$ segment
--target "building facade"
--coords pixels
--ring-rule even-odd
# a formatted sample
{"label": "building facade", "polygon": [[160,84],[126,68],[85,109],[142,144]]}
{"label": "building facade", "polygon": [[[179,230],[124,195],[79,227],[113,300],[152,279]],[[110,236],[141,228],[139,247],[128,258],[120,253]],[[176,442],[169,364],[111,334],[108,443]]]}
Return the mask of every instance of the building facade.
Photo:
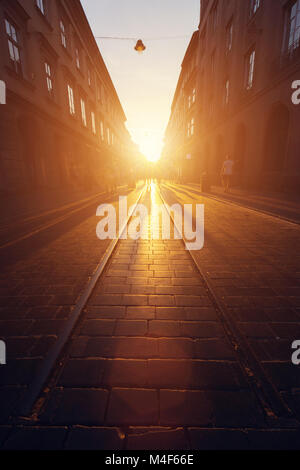
{"label": "building facade", "polygon": [[182,63],[180,76],[175,93],[172,105],[171,115],[166,132],[165,139],[166,145],[163,154],[163,161],[165,165],[170,165],[167,172],[179,180],[186,179],[191,181],[198,170],[197,166],[199,163],[197,158],[199,142],[195,130],[198,125],[198,115],[196,103],[197,93],[198,39],[199,33],[197,30],[193,35]]}
{"label": "building facade", "polygon": [[[226,155],[231,155],[235,161],[235,185],[247,188],[266,188],[276,190],[298,192],[300,185],[300,134],[299,130],[300,108],[292,97],[300,77],[300,0],[201,0],[201,16],[198,34],[197,61],[197,77],[195,111],[195,126],[194,130],[196,145],[192,158],[196,169],[192,179],[186,173],[186,180],[198,182],[203,172],[209,173],[212,184],[219,184],[221,167]],[[165,159],[171,158],[169,150],[175,140],[177,128],[171,130],[169,123],[164,153]],[[174,120],[174,102],[170,122]],[[182,110],[184,123],[186,105]],[[185,139],[189,129],[185,128]]]}
{"label": "building facade", "polygon": [[0,191],[18,191],[41,188],[84,187],[100,186],[104,179],[110,178],[116,181],[125,175],[128,168],[128,159],[133,148],[130,136],[125,126],[126,117],[79,0],[0,0],[0,80],[6,84],[6,105],[0,105]]}

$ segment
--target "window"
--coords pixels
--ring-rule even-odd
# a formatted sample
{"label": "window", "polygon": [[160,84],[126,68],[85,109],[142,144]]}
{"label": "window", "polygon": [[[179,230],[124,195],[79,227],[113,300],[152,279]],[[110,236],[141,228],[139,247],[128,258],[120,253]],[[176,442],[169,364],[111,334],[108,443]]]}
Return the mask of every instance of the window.
{"label": "window", "polygon": [[83,99],[81,99],[81,110],[82,122],[85,127],[87,126],[86,111],[85,103]]}
{"label": "window", "polygon": [[102,121],[100,123],[100,130],[101,140],[104,141],[104,125]]}
{"label": "window", "polygon": [[254,74],[255,66],[255,57],[256,53],[254,48],[247,54],[246,58],[245,71],[245,87],[248,91],[249,90],[253,87]]}
{"label": "window", "polygon": [[256,13],[260,6],[261,2],[261,0],[250,0],[250,17],[251,17]]}
{"label": "window", "polygon": [[67,42],[66,31],[64,23],[61,19],[60,21],[60,29],[61,39],[61,43],[64,48],[67,48]]}
{"label": "window", "polygon": [[92,131],[95,136],[97,132],[96,131],[96,124],[95,113],[93,112],[91,112],[91,117],[92,127]]}
{"label": "window", "polygon": [[190,122],[188,122],[187,134],[188,138],[192,137],[194,134],[194,129],[195,125],[194,118],[192,118]]}
{"label": "window", "polygon": [[96,89],[97,99],[99,101],[101,101],[101,87],[100,83],[97,83]]}
{"label": "window", "polygon": [[79,70],[80,68],[80,55],[79,50],[76,46],[75,51],[75,58],[76,66]]}
{"label": "window", "polygon": [[191,105],[191,97],[189,94],[188,99],[188,109],[190,109]]}
{"label": "window", "polygon": [[43,15],[45,15],[44,0],[36,0],[36,4],[39,9]]}
{"label": "window", "polygon": [[6,18],[5,22],[7,38],[8,38],[8,43],[9,55],[11,63],[16,73],[22,75],[22,69],[20,55],[20,50],[18,38],[16,29],[14,25],[9,21]]}
{"label": "window", "polygon": [[74,96],[73,88],[69,85],[68,86],[68,92],[69,106],[69,110],[71,115],[75,115],[75,111]]}
{"label": "window", "polygon": [[224,90],[224,105],[228,105],[229,104],[230,90],[230,82],[228,78],[225,83]]}
{"label": "window", "polygon": [[111,137],[111,141],[112,145],[114,145],[115,139],[115,137],[113,133],[112,133]]}
{"label": "window", "polygon": [[92,83],[91,78],[91,73],[89,68],[87,71],[88,86],[89,84],[90,88]]}
{"label": "window", "polygon": [[194,118],[192,118],[191,121],[191,126],[190,128],[191,136],[195,135],[194,134]]}
{"label": "window", "polygon": [[293,2],[288,10],[288,23],[287,27],[288,41],[287,47],[288,51],[292,52],[299,47],[300,43],[300,0],[298,0]]}
{"label": "window", "polygon": [[196,88],[194,88],[192,94],[192,103],[194,104],[196,101]]}
{"label": "window", "polygon": [[45,68],[46,78],[47,88],[50,95],[54,94],[53,93],[53,85],[52,72],[51,67],[46,61],[45,64]]}
{"label": "window", "polygon": [[107,128],[107,142],[109,146],[111,144],[110,137],[110,130],[111,129]]}
{"label": "window", "polygon": [[231,51],[232,50],[233,42],[233,21],[231,20],[228,24],[226,28],[226,49],[227,53]]}

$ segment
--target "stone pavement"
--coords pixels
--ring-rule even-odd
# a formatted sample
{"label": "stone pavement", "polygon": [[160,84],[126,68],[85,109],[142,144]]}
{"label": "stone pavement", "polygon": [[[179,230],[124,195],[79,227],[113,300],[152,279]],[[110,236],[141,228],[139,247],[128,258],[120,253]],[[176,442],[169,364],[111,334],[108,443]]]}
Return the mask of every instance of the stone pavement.
{"label": "stone pavement", "polygon": [[293,342],[300,339],[300,226],[282,220],[239,207],[225,204],[206,198],[200,198],[192,193],[183,193],[176,189],[166,192],[171,202],[190,203],[205,203],[205,248],[196,255],[202,270],[210,282],[216,294],[237,325],[268,376],[299,420],[300,417],[300,367],[294,366],[291,361],[292,351],[291,347]]}
{"label": "stone pavement", "polygon": [[[261,210],[287,219],[296,221],[300,223],[300,196],[295,194],[282,193],[262,192],[247,190],[236,188],[231,189],[230,193],[224,193],[224,189],[220,186],[212,186],[209,193],[204,193],[206,197],[211,196],[220,198],[225,201],[237,203],[251,208]],[[195,191],[195,194],[201,195],[201,187],[197,184],[188,184],[184,185],[176,185],[177,191],[180,189],[191,191]]]}
{"label": "stone pavement", "polygon": [[[90,207],[60,228],[39,235],[39,240],[14,247],[16,259],[7,261],[5,257],[1,258],[0,293],[0,339],[5,341],[7,349],[7,364],[0,367],[0,403],[5,403],[4,407],[0,406],[0,424],[6,423],[21,401],[28,386],[31,382],[39,367],[69,317],[71,311],[109,244],[109,240],[101,241],[96,238],[96,226],[99,220],[96,216],[97,201],[94,207]],[[129,197],[130,201],[135,202],[138,192]],[[119,198],[115,196],[111,201],[115,205]]]}
{"label": "stone pavement", "polygon": [[[3,448],[130,449],[204,449],[299,448],[299,429],[295,427],[278,428],[270,426],[264,407],[250,385],[237,354],[227,336],[208,291],[192,260],[180,241],[146,240],[121,240],[86,309],[84,317],[74,332],[71,344],[64,358],[62,371],[41,410],[38,422],[14,426],[3,416],[0,428],[0,444]],[[214,201],[206,200],[206,247],[198,255],[205,273],[212,281],[219,297],[235,316],[247,339],[252,342],[266,368],[294,413],[298,417],[299,368],[291,365],[291,339],[300,338],[298,294],[299,284],[297,250],[287,258],[292,240],[294,248],[299,241],[299,229],[270,218],[262,220],[260,215],[254,213],[250,215],[241,209],[226,208]],[[146,195],[144,202],[152,212],[149,217],[148,231],[161,232],[155,216],[157,197],[154,192]],[[4,398],[13,401],[12,409],[21,398],[13,395],[19,390],[7,379]],[[18,324],[24,342],[27,336],[26,315],[20,313],[20,317],[11,328],[14,333]],[[67,239],[72,245],[68,254],[76,251],[84,260],[92,244],[81,254],[72,231]],[[184,203],[190,202],[189,198],[174,193],[174,200]],[[59,313],[51,317],[53,327],[58,327]],[[279,256],[275,267],[272,256],[274,250]],[[70,259],[64,258],[66,271]],[[64,248],[55,255],[59,260]],[[49,333],[49,325],[44,325],[44,331]],[[65,272],[66,279],[71,280],[70,273]],[[173,194],[167,193],[169,203]],[[52,297],[46,305],[51,307]],[[32,305],[27,314],[32,315]],[[84,271],[78,265],[78,273]]]}

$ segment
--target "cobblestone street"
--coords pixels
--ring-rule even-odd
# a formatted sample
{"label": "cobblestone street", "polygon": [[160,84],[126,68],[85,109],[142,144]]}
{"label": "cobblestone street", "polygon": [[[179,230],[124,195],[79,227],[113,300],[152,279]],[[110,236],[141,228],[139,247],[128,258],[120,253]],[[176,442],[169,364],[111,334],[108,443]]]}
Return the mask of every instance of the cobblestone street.
{"label": "cobblestone street", "polygon": [[[0,335],[7,345],[7,365],[0,368],[1,402],[6,405],[1,410],[0,441],[4,449],[17,448],[118,449],[299,448],[300,369],[291,362],[292,342],[300,338],[299,271],[299,226],[258,212],[197,196],[171,185],[162,185],[161,192],[168,204],[200,203],[205,205],[205,247],[195,254],[198,267],[181,240],[151,239],[151,234],[161,232],[156,206],[161,203],[158,188],[153,184],[140,201],[149,209],[148,240],[120,240],[94,290],[66,346],[60,356],[56,371],[39,400],[36,414],[24,421],[20,410],[29,385],[41,368],[49,351],[56,341],[88,281],[110,241],[98,241],[95,231],[97,220],[93,210],[57,238],[38,248],[34,254],[16,262],[10,261],[1,274],[1,310]],[[129,195],[132,203],[137,199],[137,191]]]}

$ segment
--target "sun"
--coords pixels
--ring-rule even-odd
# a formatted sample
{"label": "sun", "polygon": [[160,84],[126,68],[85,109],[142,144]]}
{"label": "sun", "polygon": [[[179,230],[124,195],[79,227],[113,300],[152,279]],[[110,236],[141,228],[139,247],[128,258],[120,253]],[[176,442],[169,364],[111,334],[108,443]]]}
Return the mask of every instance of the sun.
{"label": "sun", "polygon": [[147,161],[154,163],[158,161],[160,159],[162,147],[162,143],[159,139],[154,136],[148,135],[144,135],[140,141],[139,144],[140,150],[142,154],[146,157]]}

